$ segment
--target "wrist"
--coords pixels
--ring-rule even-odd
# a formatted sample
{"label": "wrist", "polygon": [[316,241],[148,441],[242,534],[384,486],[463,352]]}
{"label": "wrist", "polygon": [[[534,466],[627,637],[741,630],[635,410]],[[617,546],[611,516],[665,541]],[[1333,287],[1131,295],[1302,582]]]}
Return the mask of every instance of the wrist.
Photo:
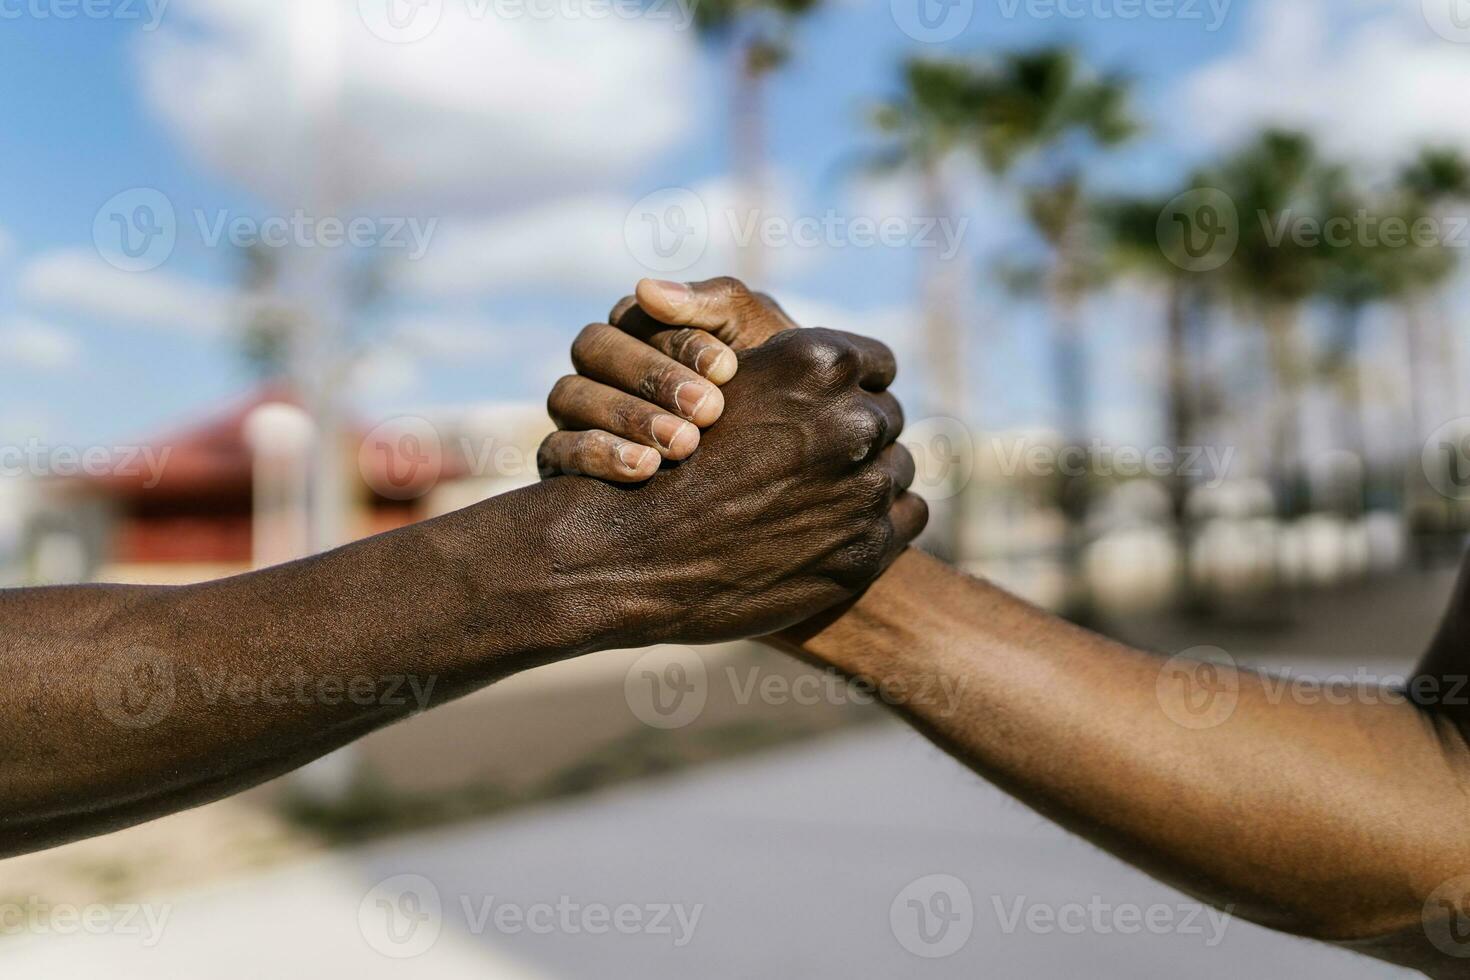
{"label": "wrist", "polygon": [[478,669],[499,676],[613,647],[625,641],[625,626],[609,580],[615,575],[608,560],[607,536],[588,532],[603,525],[595,481],[570,478],[548,481],[505,494],[420,526],[433,542],[425,551],[443,560],[450,600],[464,621],[469,652]]}
{"label": "wrist", "polygon": [[906,665],[933,656],[930,647],[936,634],[936,616],[943,610],[934,602],[939,562],[912,548],[899,557],[857,600],[784,631],[777,639],[782,644],[851,675],[872,676],[884,675],[905,669]]}

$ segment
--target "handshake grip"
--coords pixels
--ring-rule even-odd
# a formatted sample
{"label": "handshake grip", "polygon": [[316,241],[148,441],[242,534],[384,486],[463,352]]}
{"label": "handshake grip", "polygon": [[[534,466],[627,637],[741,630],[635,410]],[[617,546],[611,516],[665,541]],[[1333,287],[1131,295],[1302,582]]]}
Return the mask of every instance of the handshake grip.
{"label": "handshake grip", "polygon": [[914,477],[913,457],[896,441],[903,428],[903,410],[888,389],[896,370],[892,352],[878,341],[831,329],[781,331],[757,349],[739,351],[739,371],[724,388],[725,410],[692,457],[665,466],[644,483],[616,486],[588,481],[603,506],[616,511],[602,525],[611,529],[612,574],[628,604],[626,646],[662,642],[706,643],[773,634],[859,594],[897,558],[923,529],[928,513],[922,500],[908,491]]}

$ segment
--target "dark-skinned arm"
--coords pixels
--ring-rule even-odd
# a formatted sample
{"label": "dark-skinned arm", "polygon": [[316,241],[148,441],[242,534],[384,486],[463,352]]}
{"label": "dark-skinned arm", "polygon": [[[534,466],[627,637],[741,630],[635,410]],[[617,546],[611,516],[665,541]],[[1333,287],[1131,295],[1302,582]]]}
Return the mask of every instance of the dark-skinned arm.
{"label": "dark-skinned arm", "polygon": [[[1223,665],[1195,668],[1122,645],[1076,627],[917,551],[909,551],[852,606],[820,616],[772,639],[785,650],[879,684],[905,718],[967,766],[1065,827],[1199,899],[1275,929],[1327,941],[1443,978],[1470,975],[1470,935],[1461,935],[1470,915],[1470,775],[1464,680],[1470,672],[1470,570],[1410,693],[1367,688],[1331,698],[1295,698],[1265,676]],[[724,279],[689,286],[645,281],[613,311],[612,321],[660,355],[690,366],[724,364],[723,349],[743,350],[795,325],[768,300]],[[561,414],[569,428],[594,429],[601,417],[598,407],[569,403]],[[915,697],[942,686],[957,699]],[[595,363],[588,373],[613,370]]]}
{"label": "dark-skinned arm", "polygon": [[[923,504],[905,492],[913,463],[894,441],[901,426],[897,404],[884,390],[893,370],[891,353],[875,342],[833,332],[814,332],[744,357],[740,381],[730,383],[726,417],[740,422],[709,441],[701,458],[632,487],[567,475],[313,558],[212,583],[174,588],[93,586],[0,591],[0,856],[45,848],[220,798],[299,766],[382,725],[528,668],[602,649],[665,642],[706,643],[768,633],[852,596],[893,560],[923,527]],[[644,448],[609,438],[558,457],[560,466],[612,466],[641,457]]]}

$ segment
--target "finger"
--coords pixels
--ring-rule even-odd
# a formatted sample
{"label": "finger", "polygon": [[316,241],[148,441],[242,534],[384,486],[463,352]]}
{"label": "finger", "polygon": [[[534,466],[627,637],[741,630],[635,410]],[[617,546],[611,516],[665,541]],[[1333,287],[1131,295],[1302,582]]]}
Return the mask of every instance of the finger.
{"label": "finger", "polygon": [[635,297],[627,297],[612,309],[608,322],[695,371],[717,385],[723,385],[733,378],[738,369],[738,359],[734,351],[707,331],[695,327],[670,326],[653,319],[639,306]]}
{"label": "finger", "polygon": [[664,459],[681,460],[692,454],[699,444],[699,430],[695,425],[674,416],[654,405],[618,390],[578,375],[569,375],[559,380],[548,398],[548,412],[559,428],[571,430],[602,430],[625,439],[657,449]]}
{"label": "finger", "polygon": [[757,347],[776,334],[797,326],[775,303],[751,293],[740,280],[722,277],[702,282],[686,284],[660,280],[644,279],[638,283],[636,294],[638,304],[647,315],[660,322],[674,326],[696,327],[709,331],[735,351]]}
{"label": "finger", "polygon": [[896,441],[903,431],[905,420],[903,409],[897,398],[887,391],[876,393],[870,393],[866,396],[868,401],[884,420],[884,433],[882,443],[886,446]]}
{"label": "finger", "polygon": [[855,334],[847,334],[846,337],[859,353],[859,384],[865,389],[872,392],[882,392],[888,389],[896,378],[897,370],[896,360],[892,351],[887,345],[875,339]]}
{"label": "finger", "polygon": [[911,454],[902,444],[892,444],[881,452],[873,464],[889,474],[892,488],[891,500],[895,500],[910,488],[915,478],[916,466]]}
{"label": "finger", "polygon": [[905,492],[898,497],[889,513],[889,518],[894,528],[893,549],[895,553],[900,552],[921,534],[927,524],[929,513],[927,504],[922,498],[911,492]]}
{"label": "finger", "polygon": [[625,440],[607,432],[594,430],[581,432],[559,431],[551,434],[542,443],[537,456],[538,470],[543,478],[558,475],[583,475],[616,482],[641,482],[653,476],[659,468],[660,456],[657,450]]}
{"label": "finger", "polygon": [[723,411],[724,399],[718,387],[671,358],[615,327],[605,324],[593,324],[585,328],[572,345],[572,359],[578,373],[660,406],[701,427],[706,427],[718,419]]}

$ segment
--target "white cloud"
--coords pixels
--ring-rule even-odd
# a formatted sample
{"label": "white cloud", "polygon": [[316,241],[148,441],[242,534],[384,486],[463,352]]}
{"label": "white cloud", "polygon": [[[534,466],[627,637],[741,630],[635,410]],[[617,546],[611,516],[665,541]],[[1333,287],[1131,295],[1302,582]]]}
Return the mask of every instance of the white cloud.
{"label": "white cloud", "polygon": [[1212,145],[1232,144],[1262,125],[1276,124],[1303,128],[1316,135],[1329,151],[1376,163],[1398,162],[1422,143],[1447,143],[1470,149],[1470,114],[1463,112],[1464,93],[1470,89],[1470,63],[1465,46],[1446,42],[1429,27],[1420,0],[1370,0],[1346,6],[1339,0],[1293,0],[1253,4],[1253,21],[1240,50],[1201,68],[1183,86],[1175,123],[1188,125],[1187,138],[1202,138]]}
{"label": "white cloud", "polygon": [[[170,28],[146,35],[138,55],[148,98],[165,122],[200,159],[278,205],[443,207],[449,209],[522,203],[548,191],[611,186],[685,134],[691,125],[696,62],[693,34],[666,21],[612,17],[499,17],[490,4],[445,3],[438,29],[413,44],[388,44],[365,26],[357,0],[173,0]],[[320,171],[313,177],[312,150],[320,155]]]}
{"label": "white cloud", "polygon": [[[736,269],[738,245],[751,227],[733,182],[724,177],[693,184],[689,189],[698,200],[694,225],[703,251],[689,254],[689,263],[673,268],[652,266],[634,208],[640,203],[628,196],[605,192],[566,197],[492,219],[442,222],[424,260],[398,266],[399,285],[425,296],[476,296],[517,289],[550,287],[612,300],[631,291],[638,279],[649,276],[693,280],[731,274]],[[779,243],[765,249],[767,278],[778,285],[823,259],[823,247]],[[795,218],[814,217],[796,213],[778,182],[763,212],[785,230]],[[656,207],[671,188],[653,191]]]}
{"label": "white cloud", "polygon": [[367,401],[398,398],[419,388],[423,379],[419,365],[413,357],[389,348],[381,348],[370,352],[355,364],[350,376],[350,391],[356,398]]}
{"label": "white cloud", "polygon": [[81,345],[71,334],[60,328],[35,318],[22,316],[14,318],[0,329],[0,360],[23,367],[46,371],[63,369],[75,365],[81,353]]}
{"label": "white cloud", "polygon": [[471,317],[440,314],[403,317],[390,328],[390,335],[398,347],[409,352],[416,352],[428,358],[453,363],[491,358],[506,351],[506,328]]}
{"label": "white cloud", "polygon": [[21,269],[17,289],[22,301],[55,311],[156,328],[213,335],[226,329],[231,321],[231,293],[156,270],[145,273],[129,273],[115,268],[87,249],[73,249],[43,253]]}
{"label": "white cloud", "polygon": [[399,265],[400,283],[411,291],[430,296],[481,295],[515,288],[557,286],[585,287],[592,293],[627,292],[643,273],[623,241],[624,220],[632,201],[611,192],[559,199],[491,221],[443,221],[424,259]]}

